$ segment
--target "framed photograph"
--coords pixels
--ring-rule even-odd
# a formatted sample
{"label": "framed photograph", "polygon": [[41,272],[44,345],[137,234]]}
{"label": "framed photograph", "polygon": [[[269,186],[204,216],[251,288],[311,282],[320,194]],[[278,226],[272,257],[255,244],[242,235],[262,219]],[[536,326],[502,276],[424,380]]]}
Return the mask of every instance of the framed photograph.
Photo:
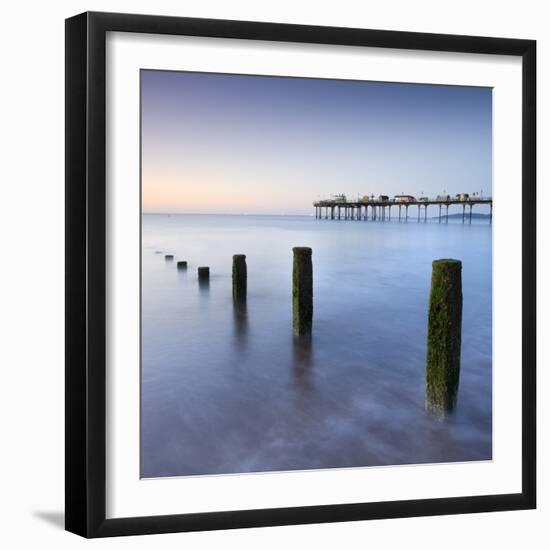
{"label": "framed photograph", "polygon": [[535,319],[536,43],[529,40],[86,12],[66,20],[66,529],[83,536],[94,537],[526,509],[535,508]]}

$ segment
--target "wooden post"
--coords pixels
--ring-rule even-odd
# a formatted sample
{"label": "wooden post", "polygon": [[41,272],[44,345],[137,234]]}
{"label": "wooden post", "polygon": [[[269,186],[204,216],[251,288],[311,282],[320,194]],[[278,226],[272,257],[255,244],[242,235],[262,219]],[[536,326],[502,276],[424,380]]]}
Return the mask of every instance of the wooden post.
{"label": "wooden post", "polygon": [[441,259],[433,261],[428,320],[427,359],[426,382],[426,406],[429,411],[440,416],[452,411],[455,407],[459,381],[460,365],[462,314],[462,265],[459,260],[447,259]]}
{"label": "wooden post", "polygon": [[198,268],[198,278],[199,282],[205,282],[209,281],[210,274],[209,267],[203,266],[199,267]]}
{"label": "wooden post", "polygon": [[166,254],[165,256],[165,260],[168,261],[173,261],[174,257],[172,254]]}
{"label": "wooden post", "polygon": [[311,334],[312,327],[313,307],[312,255],[312,249],[308,247],[293,247],[292,300],[293,328],[295,335],[299,336]]}
{"label": "wooden post", "polygon": [[188,266],[187,263],[187,261],[178,261],[177,264],[177,269],[180,270],[186,270]]}
{"label": "wooden post", "polygon": [[247,289],[247,273],[246,256],[243,254],[233,255],[232,273],[233,293],[233,297],[236,302],[242,302],[246,301]]}

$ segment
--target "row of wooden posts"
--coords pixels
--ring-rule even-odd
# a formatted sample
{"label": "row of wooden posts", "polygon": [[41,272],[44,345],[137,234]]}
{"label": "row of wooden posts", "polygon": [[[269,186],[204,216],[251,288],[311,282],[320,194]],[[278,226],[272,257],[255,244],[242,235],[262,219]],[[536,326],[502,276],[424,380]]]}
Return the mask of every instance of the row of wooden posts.
{"label": "row of wooden posts", "polygon": [[[426,408],[437,415],[444,415],[455,408],[458,389],[460,368],[462,314],[462,265],[459,260],[449,259],[441,259],[433,261],[428,317],[426,384]],[[292,321],[294,334],[298,337],[311,336],[313,320],[313,284],[312,249],[308,247],[293,247],[292,297]],[[246,301],[247,287],[247,271],[246,256],[242,254],[233,255],[232,272],[232,284],[234,300],[241,303]],[[209,267],[201,266],[197,268],[199,282],[208,282],[210,274]],[[187,261],[177,261],[177,269],[187,269]],[[165,255],[167,261],[173,261],[173,255]]]}

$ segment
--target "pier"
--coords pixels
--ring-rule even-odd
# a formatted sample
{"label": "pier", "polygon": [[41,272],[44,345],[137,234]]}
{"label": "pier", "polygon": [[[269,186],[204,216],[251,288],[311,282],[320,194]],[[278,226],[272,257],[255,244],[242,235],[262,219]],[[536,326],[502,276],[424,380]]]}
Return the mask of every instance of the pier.
{"label": "pier", "polygon": [[[476,197],[464,199],[415,199],[400,201],[390,199],[386,200],[351,201],[329,200],[322,200],[313,203],[316,219],[379,221],[391,221],[393,207],[394,219],[407,221],[412,218],[421,221],[427,221],[427,211],[429,206],[438,206],[438,222],[448,222],[449,212],[449,207],[462,207],[462,223],[471,223],[474,205],[486,205],[490,206],[489,223],[492,223],[493,199]],[[409,216],[409,207],[414,211]]]}

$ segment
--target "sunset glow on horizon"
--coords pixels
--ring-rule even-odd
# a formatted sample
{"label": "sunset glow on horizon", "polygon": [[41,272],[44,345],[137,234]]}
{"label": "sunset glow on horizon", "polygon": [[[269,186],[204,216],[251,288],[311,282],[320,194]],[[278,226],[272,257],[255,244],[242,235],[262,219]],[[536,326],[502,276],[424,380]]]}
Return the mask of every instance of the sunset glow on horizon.
{"label": "sunset glow on horizon", "polygon": [[141,70],[142,158],[142,209],[144,213],[311,214],[313,201],[344,192],[352,200],[359,195],[407,193],[415,196],[480,192],[491,196],[492,174],[492,89],[484,88],[291,78]]}

